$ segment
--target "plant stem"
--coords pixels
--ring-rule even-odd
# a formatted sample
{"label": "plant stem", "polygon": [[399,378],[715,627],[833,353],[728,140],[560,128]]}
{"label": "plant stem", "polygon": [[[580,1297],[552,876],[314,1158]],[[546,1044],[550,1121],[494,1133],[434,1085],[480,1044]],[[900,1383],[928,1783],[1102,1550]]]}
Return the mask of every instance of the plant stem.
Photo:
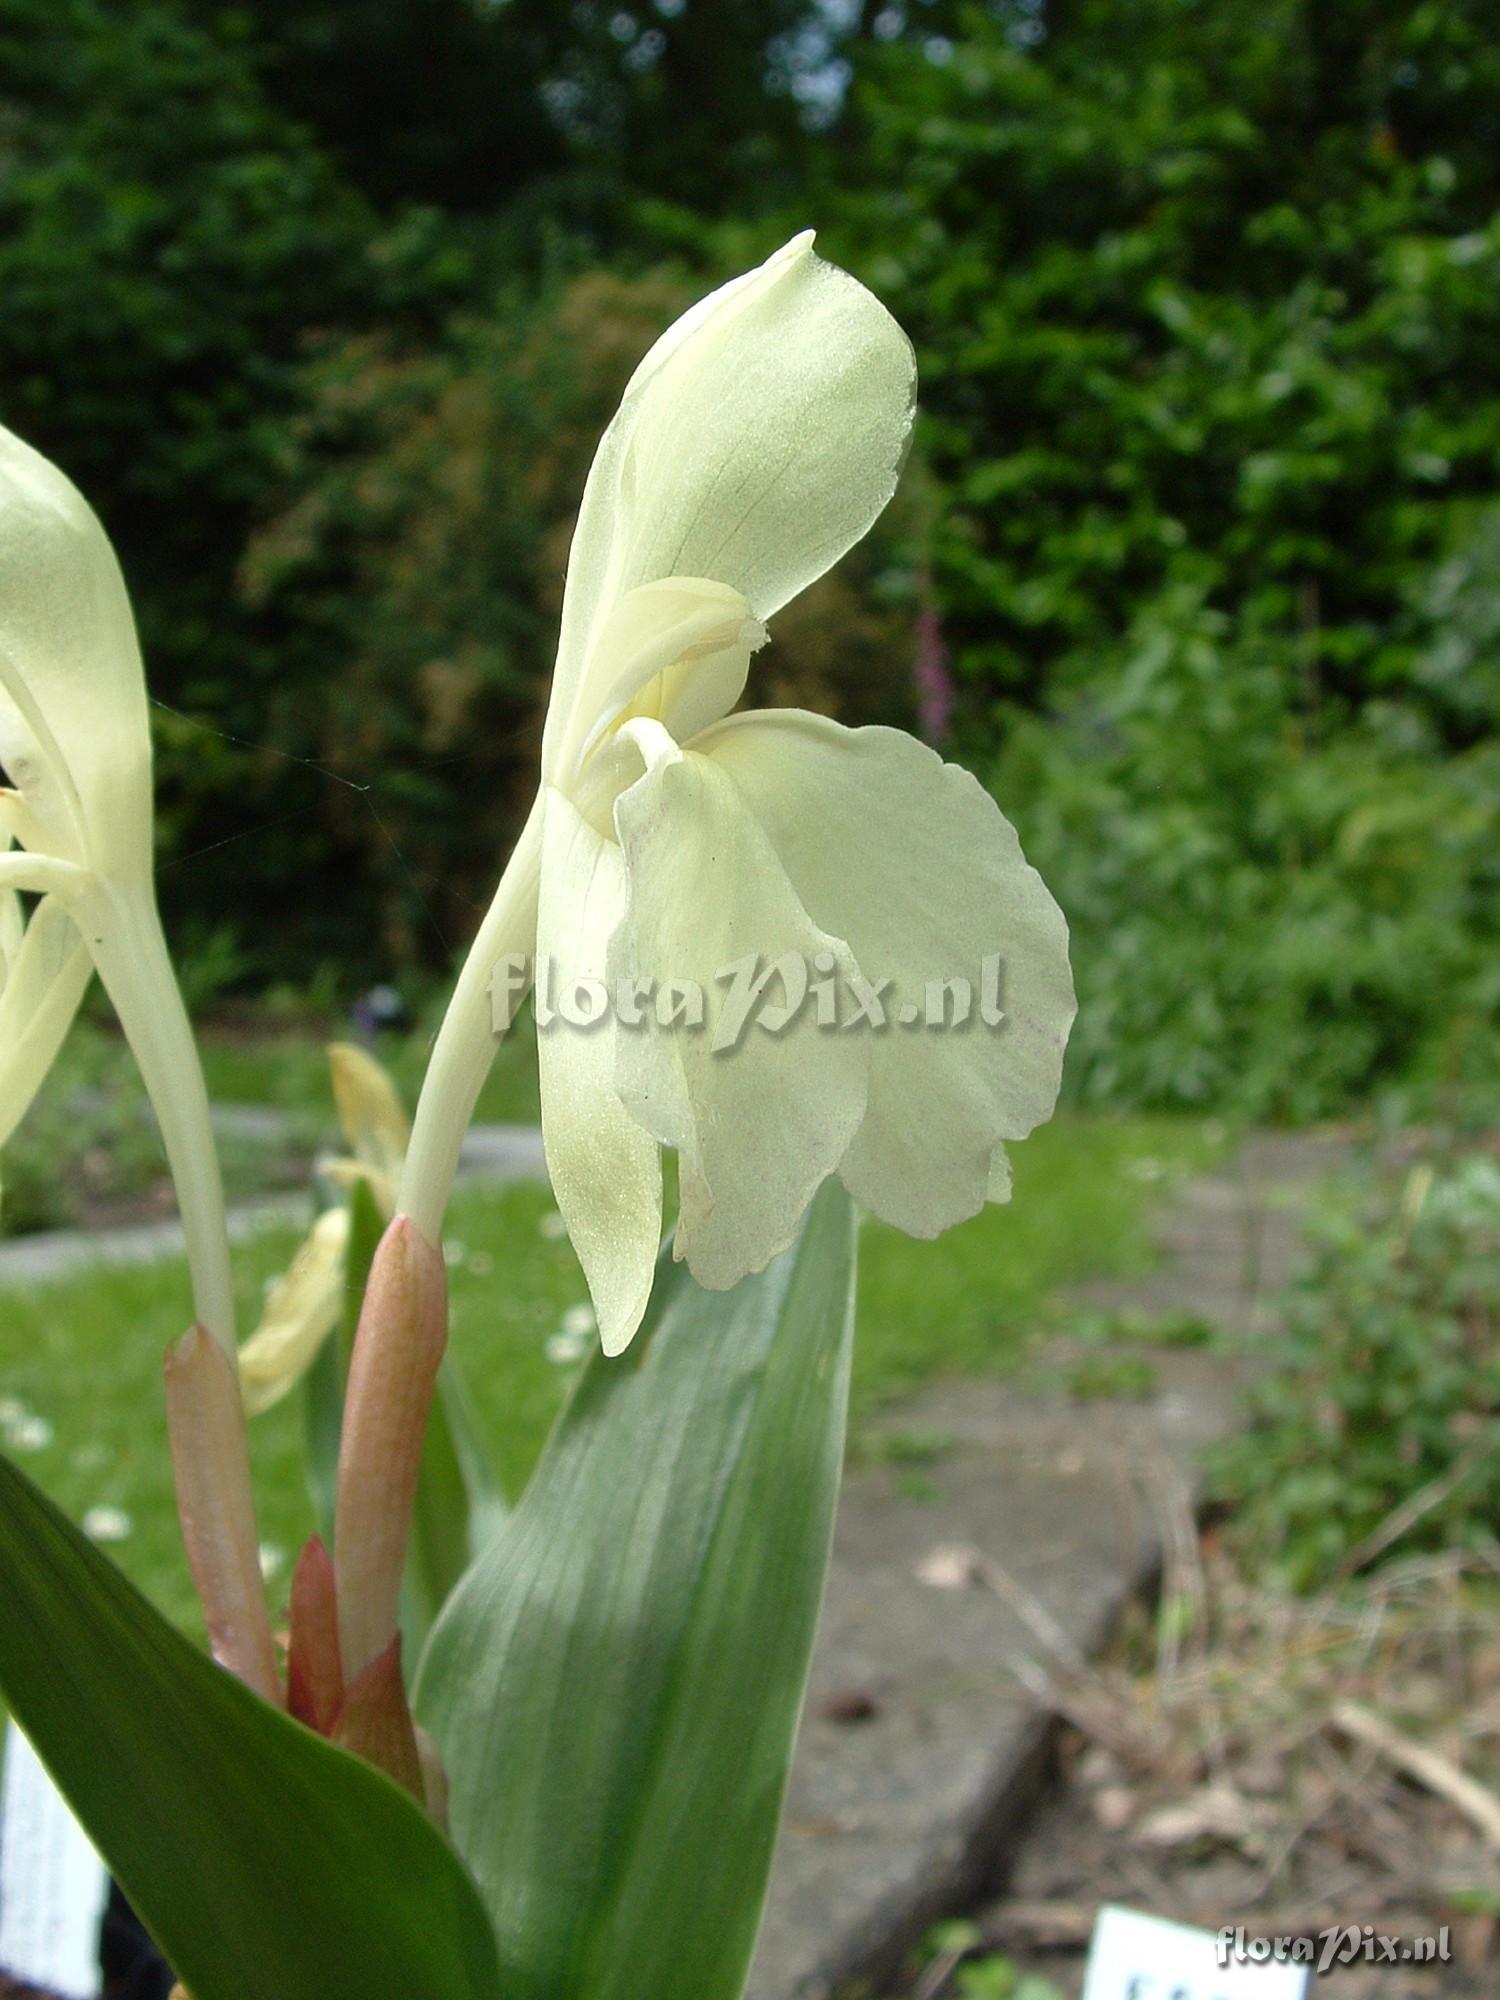
{"label": "plant stem", "polygon": [[[193,1575],[218,1658],[266,1700],[280,1705],[280,1689],[258,1562],[258,1529],[238,1369],[233,1289],[221,1178],[201,1062],[164,939],[149,879],[128,895],[104,884],[76,914],[140,1070],[163,1137],[183,1226],[197,1328],[167,1358],[167,1411],[179,1515]],[[213,1367],[193,1347],[205,1338],[212,1343]]]}
{"label": "plant stem", "polygon": [[495,966],[506,954],[534,952],[540,869],[542,798],[539,793],[502,875],[490,906],[467,955],[435,1041],[418,1100],[396,1205],[430,1242],[438,1243],[464,1137],[499,1041],[490,992]]}
{"label": "plant stem", "polygon": [[235,1315],[221,1176],[199,1055],[149,888],[127,897],[101,884],[100,922],[93,927],[93,906],[78,911],[96,963],[142,1075],[164,1142],[184,1231],[196,1320],[235,1358]]}

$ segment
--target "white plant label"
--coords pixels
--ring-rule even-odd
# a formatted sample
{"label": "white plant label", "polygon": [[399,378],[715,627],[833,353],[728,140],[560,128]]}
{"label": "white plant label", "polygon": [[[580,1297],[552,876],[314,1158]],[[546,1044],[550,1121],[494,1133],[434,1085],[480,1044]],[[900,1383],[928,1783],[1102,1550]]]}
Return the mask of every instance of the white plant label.
{"label": "white plant label", "polygon": [[1218,1934],[1194,1929],[1118,1906],[1102,1907],[1093,1935],[1082,2000],[1306,2000],[1308,1973],[1306,1964],[1236,1958]]}
{"label": "white plant label", "polygon": [[100,1926],[108,1895],[108,1873],[85,1833],[24,1735],[12,1723],[6,1732],[3,1773],[0,1783],[0,1968],[16,1980],[48,1990],[66,2000],[97,2000],[101,1986],[98,1959]]}

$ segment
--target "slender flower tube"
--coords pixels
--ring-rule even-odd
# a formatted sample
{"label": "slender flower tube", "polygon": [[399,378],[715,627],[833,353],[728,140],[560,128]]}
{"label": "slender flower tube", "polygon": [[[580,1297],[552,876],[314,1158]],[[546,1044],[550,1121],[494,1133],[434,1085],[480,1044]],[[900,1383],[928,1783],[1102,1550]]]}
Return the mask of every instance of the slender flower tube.
{"label": "slender flower tube", "polygon": [[459,982],[417,1110],[398,1203],[435,1241],[462,1135],[493,1047],[489,978],[505,953],[533,953],[563,992],[582,979],[654,991],[684,980],[711,994],[728,966],[802,962],[857,995],[892,983],[907,996],[1003,968],[1000,1032],[907,1034],[818,1021],[811,1007],[775,1033],[761,1022],[727,1050],[705,1035],[629,1030],[614,1013],[582,1032],[559,1025],[539,1036],[542,1125],[553,1190],[591,1288],[606,1351],[624,1348],[645,1311],[662,1226],[661,1146],[679,1152],[681,1199],[675,1249],[703,1285],[719,1289],[762,1267],[790,1241],[819,1182],[836,1172],[859,1201],[910,1234],[931,1237],[1010,1192],[1005,1147],[1051,1115],[1074,1006],[1064,920],[998,808],[972,776],[889,728],[850,729],[797,710],[733,714],[769,620],[864,536],[893,493],[908,442],[916,386],[910,343],[868,290],[813,255],[809,232],[695,306],[659,340],[634,374],[590,470],[571,550],[537,804]]}
{"label": "slender flower tube", "polygon": [[494,966],[509,952],[531,953],[536,935],[542,813],[539,798],[529,815],[463,965],[437,1035],[422,1085],[397,1190],[397,1211],[408,1215],[428,1241],[438,1241],[463,1141],[496,1048],[491,991]]}
{"label": "slender flower tube", "polygon": [[[233,1296],[220,1177],[200,1064],[158,918],[152,869],[152,755],[143,671],[125,583],[103,528],[69,480],[10,432],[0,430],[0,765],[9,784],[0,793],[0,948],[7,963],[0,1022],[8,1032],[0,1062],[0,1136],[12,1129],[59,1047],[94,966],[111,998],[146,1084],[161,1129],[183,1221],[197,1325],[167,1360],[168,1412],[185,1538],[217,1654],[270,1700],[280,1700],[256,1555],[255,1516],[236,1374]],[[15,893],[32,892],[43,898],[19,937]]]}

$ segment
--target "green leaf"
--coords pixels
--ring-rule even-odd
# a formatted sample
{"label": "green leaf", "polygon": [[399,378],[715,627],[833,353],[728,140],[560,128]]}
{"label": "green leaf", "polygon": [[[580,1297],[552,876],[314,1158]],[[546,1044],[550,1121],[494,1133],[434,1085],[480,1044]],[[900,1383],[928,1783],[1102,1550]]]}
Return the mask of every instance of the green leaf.
{"label": "green leaf", "polygon": [[451,1353],[442,1362],[424,1443],[403,1596],[403,1629],[414,1654],[465,1571],[503,1525],[508,1511],[495,1481],[468,1394]]}
{"label": "green leaf", "polygon": [[341,1381],[346,1375],[371,1266],[385,1228],[385,1222],[367,1181],[361,1178],[354,1181],[349,1191],[350,1227],[345,1265],[346,1283],[344,1314],[338,1332],[338,1347]]}
{"label": "green leaf", "polygon": [[499,2000],[494,1938],[472,1884],[451,1848],[415,1805],[383,1776],[265,1705],[176,1631],[14,1466],[0,1458],[0,1692],[195,2000]]}
{"label": "green leaf", "polygon": [[333,1338],[323,1343],[305,1379],[302,1390],[303,1402],[306,1477],[319,1533],[330,1548],[333,1542],[338,1450],[342,1420],[343,1394],[342,1359]]}
{"label": "green leaf", "polygon": [[350,1221],[345,1257],[344,1312],[333,1338],[324,1344],[303,1388],[308,1482],[320,1533],[331,1549],[333,1542],[338,1457],[342,1423],[344,1383],[371,1264],[385,1224],[366,1180],[355,1180],[348,1194]]}
{"label": "green leaf", "polygon": [[664,1261],[643,1330],[623,1358],[588,1365],[511,1520],[460,1586],[435,1628],[419,1675],[417,1707],[443,1749],[452,1784],[451,1827],[495,1922],[507,1991],[520,2000],[730,2000],[741,1993],[762,1904],[826,1569],[843,1443],[852,1329],[853,1221],[847,1197],[831,1182],[814,1202],[797,1245],[728,1294],[709,1294]]}

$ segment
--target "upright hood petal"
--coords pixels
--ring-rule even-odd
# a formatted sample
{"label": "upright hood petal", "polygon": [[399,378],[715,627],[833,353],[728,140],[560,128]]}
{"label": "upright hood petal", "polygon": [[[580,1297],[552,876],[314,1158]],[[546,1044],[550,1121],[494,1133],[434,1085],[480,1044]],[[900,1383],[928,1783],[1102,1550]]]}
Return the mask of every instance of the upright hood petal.
{"label": "upright hood petal", "polygon": [[126,589],[112,547],[95,515],[68,479],[30,446],[0,427],[0,762],[53,851],[119,876],[147,877],[151,863],[151,754],[149,720],[140,655]]}
{"label": "upright hood petal", "polygon": [[661,338],[641,363],[601,444],[588,479],[570,556],[557,667],[543,747],[543,777],[554,783],[593,725],[597,707],[619,675],[600,643],[612,607],[629,590],[673,576],[711,578],[739,593],[762,622],[819,577],[866,533],[893,493],[905,453],[914,404],[915,368],[909,341],[882,305],[857,280],[813,255],[811,232],[804,232],[756,269],[702,300]]}

